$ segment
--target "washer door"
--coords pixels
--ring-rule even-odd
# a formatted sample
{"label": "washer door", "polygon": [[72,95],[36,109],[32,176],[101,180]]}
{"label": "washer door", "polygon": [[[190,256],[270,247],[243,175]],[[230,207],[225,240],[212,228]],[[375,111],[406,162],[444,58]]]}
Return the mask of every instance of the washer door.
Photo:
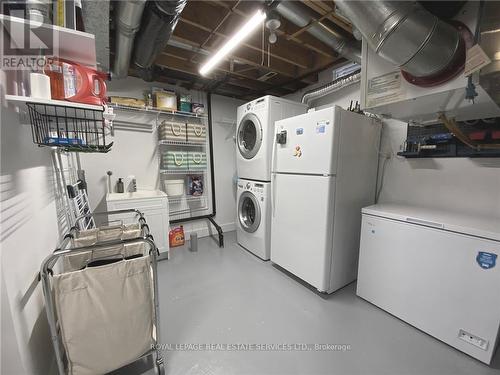
{"label": "washer door", "polygon": [[260,122],[257,116],[252,113],[247,113],[242,119],[239,124],[237,134],[237,141],[239,150],[241,155],[246,159],[250,159],[254,157],[260,149],[262,142],[262,127]]}
{"label": "washer door", "polygon": [[252,193],[246,191],[241,194],[239,199],[238,208],[238,215],[239,221],[241,226],[246,232],[251,233],[255,232],[258,228],[260,224],[261,220],[261,212],[259,204],[256,198]]}

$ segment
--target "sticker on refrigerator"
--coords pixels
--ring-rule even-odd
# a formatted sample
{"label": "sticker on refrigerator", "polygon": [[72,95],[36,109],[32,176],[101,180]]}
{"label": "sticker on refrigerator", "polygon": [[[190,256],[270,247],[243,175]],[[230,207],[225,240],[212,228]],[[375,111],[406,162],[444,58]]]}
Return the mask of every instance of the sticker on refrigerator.
{"label": "sticker on refrigerator", "polygon": [[304,131],[304,129],[302,128],[297,128],[296,131],[296,135],[303,135]]}
{"label": "sticker on refrigerator", "polygon": [[318,121],[316,125],[316,133],[321,134],[326,132],[326,127],[329,123],[329,121]]}
{"label": "sticker on refrigerator", "polygon": [[294,150],[294,156],[300,158],[302,155],[302,151],[300,146],[298,145],[297,145]]}
{"label": "sticker on refrigerator", "polygon": [[484,269],[490,269],[494,267],[495,267],[496,263],[497,255],[493,253],[483,252],[479,251],[476,260],[480,267]]}

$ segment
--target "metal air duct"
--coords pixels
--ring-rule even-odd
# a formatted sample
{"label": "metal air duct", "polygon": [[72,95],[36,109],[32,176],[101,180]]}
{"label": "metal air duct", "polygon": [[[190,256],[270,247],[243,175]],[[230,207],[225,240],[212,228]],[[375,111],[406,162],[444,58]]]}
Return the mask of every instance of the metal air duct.
{"label": "metal air duct", "polygon": [[152,80],[152,73],[151,69],[157,56],[166,46],[174,30],[179,19],[180,15],[188,0],[168,0],[166,1],[149,1],[144,12],[142,26],[136,40],[134,52],[134,65],[145,80]]}
{"label": "metal air duct", "polygon": [[[446,81],[462,71],[465,58],[465,42],[457,27],[443,21],[422,7],[419,3],[400,1],[358,1],[336,0],[335,3],[344,15],[348,17],[360,32],[370,47],[380,56],[401,68],[406,79],[413,83],[423,86],[429,86]],[[462,26],[461,31],[466,34],[466,28]]]}
{"label": "metal air duct", "polygon": [[333,81],[318,88],[308,91],[302,95],[301,103],[308,104],[314,100],[325,96],[360,82],[361,78],[361,73],[358,71],[337,79]]}
{"label": "metal air duct", "polygon": [[139,30],[142,16],[146,0],[138,0],[136,1],[121,1],[117,2],[116,41],[114,65],[113,74],[114,78],[122,78],[127,77],[136,32]]}
{"label": "metal air duct", "polygon": [[302,28],[307,26],[312,22],[313,22],[306,31],[333,49],[338,53],[348,59],[360,63],[361,61],[361,51],[360,42],[347,39],[323,22],[316,22],[317,16],[312,10],[306,6],[295,1],[282,1],[275,8],[278,13],[289,21]]}

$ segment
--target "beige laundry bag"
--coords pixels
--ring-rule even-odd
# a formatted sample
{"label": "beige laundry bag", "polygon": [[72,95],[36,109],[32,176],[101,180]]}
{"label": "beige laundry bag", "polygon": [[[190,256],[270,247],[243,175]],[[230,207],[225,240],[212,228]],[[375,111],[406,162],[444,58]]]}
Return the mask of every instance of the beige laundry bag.
{"label": "beige laundry bag", "polygon": [[62,341],[68,357],[68,373],[75,375],[103,374],[121,367],[137,359],[149,350],[153,342],[153,315],[154,317],[152,274],[149,255],[130,260],[121,260],[115,263],[96,267],[89,267],[82,270],[55,275],[53,281],[56,309],[61,330]]}

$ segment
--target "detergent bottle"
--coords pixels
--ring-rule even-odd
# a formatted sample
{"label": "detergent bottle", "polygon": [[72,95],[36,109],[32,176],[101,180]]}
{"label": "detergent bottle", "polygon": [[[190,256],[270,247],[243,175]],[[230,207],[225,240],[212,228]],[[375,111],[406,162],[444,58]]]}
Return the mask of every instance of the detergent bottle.
{"label": "detergent bottle", "polygon": [[51,92],[52,99],[57,100],[64,100],[81,103],[97,105],[102,105],[106,100],[106,87],[105,80],[110,79],[110,74],[95,70],[67,60],[56,58],[48,61],[44,68],[44,73],[50,78]]}

